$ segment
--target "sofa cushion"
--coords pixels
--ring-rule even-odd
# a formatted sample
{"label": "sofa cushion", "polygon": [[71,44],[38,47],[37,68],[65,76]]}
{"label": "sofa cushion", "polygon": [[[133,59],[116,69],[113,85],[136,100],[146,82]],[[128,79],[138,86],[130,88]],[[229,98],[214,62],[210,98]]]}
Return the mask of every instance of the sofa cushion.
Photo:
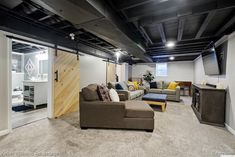
{"label": "sofa cushion", "polygon": [[97,89],[100,99],[103,101],[111,101],[111,99],[109,95],[109,91],[107,87],[104,85],[100,85],[102,86],[98,86],[98,91]]}
{"label": "sofa cushion", "polygon": [[151,88],[153,89],[149,89],[150,94],[151,93],[155,93],[160,94],[162,93],[162,89],[157,89]]}
{"label": "sofa cushion", "polygon": [[115,91],[112,87],[109,91],[109,95],[111,99],[111,101],[116,102],[120,102],[119,96],[117,92],[116,93],[116,89]]}
{"label": "sofa cushion", "polygon": [[163,89],[162,92],[163,94],[174,95],[176,94],[176,90],[167,89]]}
{"label": "sofa cushion", "polygon": [[178,83],[174,82],[170,82],[169,86],[166,88],[169,89],[175,90],[178,85]]}
{"label": "sofa cushion", "polygon": [[122,81],[124,82],[120,82],[118,83],[123,89],[124,90],[128,90],[128,86],[126,82]]}
{"label": "sofa cushion", "polygon": [[125,116],[129,118],[152,118],[154,117],[154,113],[152,108],[147,104],[143,101],[126,101],[125,104],[126,111],[126,115]]}
{"label": "sofa cushion", "polygon": [[142,90],[136,90],[134,91],[130,91],[130,99],[132,100],[144,94],[144,91]]}
{"label": "sofa cushion", "polygon": [[131,91],[135,91],[135,89],[134,85],[128,84],[128,90]]}
{"label": "sofa cushion", "polygon": [[115,86],[115,89],[119,90],[123,90],[123,88],[118,82]]}
{"label": "sofa cushion", "polygon": [[163,87],[161,88],[166,89],[167,89],[170,83],[171,82],[163,81]]}
{"label": "sofa cushion", "polygon": [[86,101],[95,101],[100,100],[97,92],[97,86],[96,84],[93,84],[89,85],[86,87],[82,89],[82,93],[83,97]]}
{"label": "sofa cushion", "polygon": [[157,85],[158,90],[159,89],[162,89],[163,87],[163,81],[156,81]]}
{"label": "sofa cushion", "polygon": [[157,82],[150,82],[150,88],[157,88]]}

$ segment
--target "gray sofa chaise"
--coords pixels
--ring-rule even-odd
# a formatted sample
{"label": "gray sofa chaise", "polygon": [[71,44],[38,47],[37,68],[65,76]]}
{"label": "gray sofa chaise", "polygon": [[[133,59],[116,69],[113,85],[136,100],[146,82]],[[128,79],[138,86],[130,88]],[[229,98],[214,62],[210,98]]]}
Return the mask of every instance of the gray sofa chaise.
{"label": "gray sofa chaise", "polygon": [[[86,100],[87,97],[89,93],[82,91],[80,94],[80,126],[82,129],[91,128],[107,128],[130,129],[137,129],[149,131],[153,131],[154,127],[154,113],[151,107],[144,102],[142,101],[136,101],[114,102],[106,102],[98,100]],[[97,85],[92,84],[84,88],[88,88],[90,92],[91,91],[93,91],[89,94],[95,94],[97,86]],[[94,98],[97,96],[90,96]]]}

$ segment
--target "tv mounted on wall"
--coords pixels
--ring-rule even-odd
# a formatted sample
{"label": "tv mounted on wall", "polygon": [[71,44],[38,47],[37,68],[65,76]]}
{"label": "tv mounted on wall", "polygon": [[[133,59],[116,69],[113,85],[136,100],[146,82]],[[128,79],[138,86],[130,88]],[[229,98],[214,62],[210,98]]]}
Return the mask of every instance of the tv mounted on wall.
{"label": "tv mounted on wall", "polygon": [[203,64],[206,76],[207,75],[220,75],[220,71],[217,55],[214,47],[210,48],[206,50],[205,49],[201,55],[202,55]]}

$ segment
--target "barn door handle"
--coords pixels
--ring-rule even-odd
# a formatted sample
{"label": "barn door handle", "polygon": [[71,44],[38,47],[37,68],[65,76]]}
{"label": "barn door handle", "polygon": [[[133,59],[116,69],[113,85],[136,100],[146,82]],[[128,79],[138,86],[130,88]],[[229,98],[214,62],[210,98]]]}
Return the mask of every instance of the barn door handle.
{"label": "barn door handle", "polygon": [[57,83],[59,79],[58,74],[58,70],[56,70],[55,73],[55,80]]}

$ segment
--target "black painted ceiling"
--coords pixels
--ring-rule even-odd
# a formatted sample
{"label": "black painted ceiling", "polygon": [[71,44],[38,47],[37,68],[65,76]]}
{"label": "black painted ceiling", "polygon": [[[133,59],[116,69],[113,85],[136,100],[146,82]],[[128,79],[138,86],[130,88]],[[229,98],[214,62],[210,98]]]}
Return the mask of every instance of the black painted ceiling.
{"label": "black painted ceiling", "polygon": [[[33,22],[46,27],[50,30],[55,30],[57,33],[63,35],[61,36],[66,36],[66,38],[71,38],[70,34],[72,33],[76,38],[79,42],[94,48],[105,52],[113,55],[114,53],[117,49],[117,47],[104,40],[89,32],[84,29],[79,29],[75,27],[72,23],[57,15],[51,12],[39,5],[30,0],[14,0],[16,1],[8,0],[10,1],[5,0],[4,1],[0,1],[0,7],[11,13],[18,18],[20,18],[29,22]],[[11,10],[6,10],[9,9]]]}
{"label": "black painted ceiling", "polygon": [[15,52],[27,54],[27,53],[31,53],[39,51],[42,51],[46,49],[44,47],[32,45],[27,43],[23,43],[15,41],[12,41],[12,51]]}
{"label": "black painted ceiling", "polygon": [[[175,56],[175,60],[194,60],[208,44],[217,40],[224,35],[233,32],[235,29],[235,0],[147,0],[68,0],[67,2],[86,9],[92,13],[86,16],[76,15],[73,17],[67,15],[67,19],[63,18],[54,12],[36,2],[43,1],[41,0],[8,0],[10,1],[5,0],[0,1],[1,7],[6,7],[8,8],[7,12],[12,12],[18,18],[47,28],[70,39],[71,32],[77,37],[80,42],[102,51],[113,55],[118,46],[107,42],[106,38],[99,35],[90,32],[83,28],[78,28],[76,23],[73,21],[80,20],[79,22],[91,23],[94,21],[102,22],[103,18],[108,18],[100,14],[100,10],[97,6],[93,6],[94,8],[90,9],[93,2],[98,4],[101,3],[105,13],[109,10],[106,8],[111,8],[115,15],[121,19],[119,26],[127,28],[125,33],[131,32],[142,41],[135,44],[140,44],[144,48],[146,56],[150,56],[152,60],[158,62],[165,61],[169,61],[169,56]],[[176,47],[170,49],[165,47],[167,41],[176,41]],[[55,3],[63,5],[62,1],[52,1]],[[65,10],[58,10],[58,12],[66,12],[66,7]],[[135,59],[135,62],[144,62],[140,59],[139,61]],[[76,19],[76,16],[81,16],[81,19]],[[109,21],[116,20],[108,17]],[[125,60],[129,61],[130,57]]]}
{"label": "black painted ceiling", "polygon": [[[123,20],[126,25],[136,29],[131,29],[136,33],[141,34],[143,43],[145,43],[146,53],[152,57],[154,61],[169,61],[169,55],[175,55],[175,60],[194,60],[202,50],[211,42],[214,42],[222,36],[232,32],[235,30],[235,0],[157,0],[105,0],[116,12]],[[175,48],[170,49],[165,47],[166,41],[174,41],[177,43]],[[167,56],[164,59],[163,55]]]}

